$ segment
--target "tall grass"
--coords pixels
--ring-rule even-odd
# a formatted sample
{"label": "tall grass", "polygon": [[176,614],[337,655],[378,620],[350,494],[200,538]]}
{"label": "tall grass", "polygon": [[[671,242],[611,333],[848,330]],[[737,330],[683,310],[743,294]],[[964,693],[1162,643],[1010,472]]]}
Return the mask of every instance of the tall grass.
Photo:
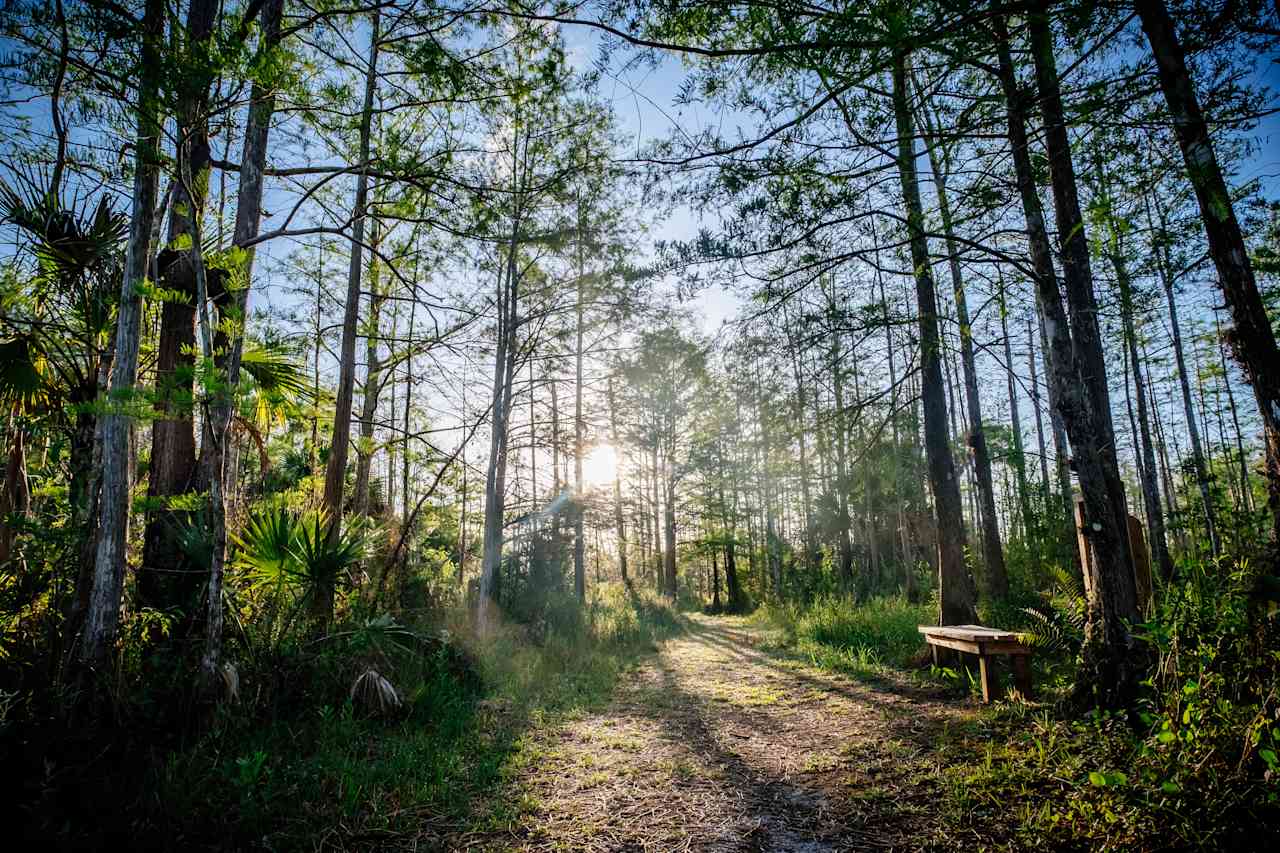
{"label": "tall grass", "polygon": [[925,645],[917,629],[919,625],[934,622],[932,605],[914,604],[899,596],[874,598],[857,605],[845,597],[822,597],[807,606],[793,604],[765,607],[757,612],[756,618],[781,630],[788,645],[822,669],[866,676],[873,675],[881,666],[904,667],[924,651]]}
{"label": "tall grass", "polygon": [[[432,838],[433,828],[456,827],[474,817],[476,803],[483,800],[488,821],[502,821],[505,809],[517,808],[500,797],[501,784],[521,761],[519,751],[529,727],[606,701],[619,675],[660,640],[679,630],[679,617],[662,600],[617,586],[596,590],[586,604],[559,602],[537,643],[522,625],[500,622],[482,638],[472,635],[469,614],[458,609],[445,615],[444,635],[455,650],[449,659],[414,656],[382,671],[404,697],[404,712],[389,721],[363,714],[344,694],[265,721],[249,707],[229,707],[199,743],[171,756],[157,772],[158,803],[146,822],[181,846],[232,848],[265,846],[274,849],[312,848],[322,836],[327,847],[357,848],[375,839],[382,845]],[[457,667],[458,648],[464,649],[475,679]],[[316,660],[314,667],[335,666]]]}

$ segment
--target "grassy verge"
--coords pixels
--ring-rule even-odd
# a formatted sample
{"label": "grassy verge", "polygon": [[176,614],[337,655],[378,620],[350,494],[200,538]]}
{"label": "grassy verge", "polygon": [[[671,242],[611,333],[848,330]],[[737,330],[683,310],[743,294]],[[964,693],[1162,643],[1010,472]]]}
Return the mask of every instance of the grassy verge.
{"label": "grassy verge", "polygon": [[[485,641],[464,640],[480,683],[470,683],[453,668],[425,660],[410,684],[404,671],[397,673],[408,710],[389,721],[362,716],[351,701],[323,705],[266,721],[229,708],[201,741],[170,758],[158,773],[155,829],[180,846],[352,849],[384,844],[418,841],[430,849],[432,840],[469,826],[477,800],[485,800],[484,820],[500,824],[511,816],[494,792],[514,770],[523,739],[532,730],[605,701],[620,674],[654,647],[654,642],[679,630],[678,616],[661,602],[617,588],[600,591],[588,604],[548,627],[540,643],[531,643],[521,626],[497,625]],[[453,637],[466,637],[465,614],[454,614]]]}
{"label": "grassy verge", "polygon": [[[938,790],[947,833],[958,844],[980,839],[983,848],[1018,850],[1027,848],[1121,850],[1192,849],[1276,849],[1280,842],[1280,740],[1280,681],[1276,677],[1278,619],[1260,614],[1251,604],[1251,575],[1241,573],[1195,576],[1163,591],[1156,615],[1137,629],[1159,660],[1135,707],[1128,713],[1078,712],[1059,703],[1075,673],[1074,653],[1037,654],[1037,701],[1007,700],[977,710],[971,722],[936,742],[923,767]],[[779,631],[786,646],[816,667],[868,680],[905,675],[965,687],[961,674],[922,667],[925,647],[914,629],[932,620],[932,608],[889,597],[855,605],[846,600],[821,600],[810,606],[762,609],[751,618]]]}
{"label": "grassy verge", "polygon": [[887,669],[901,669],[923,660],[926,647],[916,627],[931,622],[932,608],[927,604],[914,604],[901,597],[874,598],[856,607],[845,598],[822,598],[807,607],[793,604],[762,607],[750,617],[755,624],[779,631],[784,645],[820,669],[873,680],[884,675]]}

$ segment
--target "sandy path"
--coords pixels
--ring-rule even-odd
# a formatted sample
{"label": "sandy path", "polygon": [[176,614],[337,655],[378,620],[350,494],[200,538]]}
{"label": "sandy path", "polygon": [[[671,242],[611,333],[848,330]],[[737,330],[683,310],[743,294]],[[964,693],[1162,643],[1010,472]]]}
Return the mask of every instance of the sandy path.
{"label": "sandy path", "polygon": [[608,708],[552,731],[517,783],[526,797],[522,818],[510,832],[465,843],[483,849],[627,851],[796,851],[941,849],[935,746],[964,724],[969,713],[960,705],[941,703],[907,684],[869,685],[815,670],[768,648],[762,633],[738,619],[692,616],[689,631],[673,639],[622,683]]}

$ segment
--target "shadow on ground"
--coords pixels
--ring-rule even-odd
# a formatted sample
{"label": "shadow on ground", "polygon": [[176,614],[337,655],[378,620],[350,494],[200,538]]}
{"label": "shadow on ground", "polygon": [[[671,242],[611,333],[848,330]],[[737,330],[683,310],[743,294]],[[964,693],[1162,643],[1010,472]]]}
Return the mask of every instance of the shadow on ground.
{"label": "shadow on ground", "polygon": [[659,653],[622,681],[607,709],[566,723],[526,749],[525,765],[505,792],[518,815],[508,826],[442,838],[451,849],[636,851],[794,851],[943,849],[938,746],[973,723],[971,704],[944,701],[939,694],[890,679],[872,685],[814,670],[795,658],[766,647],[764,634],[740,619],[691,616],[688,632],[664,644]]}

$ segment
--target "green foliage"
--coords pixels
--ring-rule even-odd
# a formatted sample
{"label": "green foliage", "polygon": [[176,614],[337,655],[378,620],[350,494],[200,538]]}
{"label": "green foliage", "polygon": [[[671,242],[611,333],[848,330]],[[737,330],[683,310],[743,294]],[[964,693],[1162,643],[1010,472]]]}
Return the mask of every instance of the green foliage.
{"label": "green foliage", "polygon": [[1055,570],[1055,585],[1040,604],[1022,608],[1022,612],[1031,618],[1025,627],[1025,635],[1030,645],[1037,648],[1074,657],[1080,650],[1083,643],[1086,618],[1086,601],[1081,581],[1060,568]]}
{"label": "green foliage", "polygon": [[235,538],[231,564],[242,572],[245,595],[238,613],[243,622],[260,620],[260,627],[251,635],[263,640],[267,646],[276,646],[289,635],[302,608],[324,589],[342,585],[365,554],[368,531],[358,520],[340,527],[322,510],[293,511],[277,503],[265,507],[249,517],[243,530]]}
{"label": "green foliage", "polygon": [[[679,630],[681,620],[663,600],[618,585],[597,587],[577,618],[553,622],[540,645],[529,644],[524,627],[497,625],[485,640],[469,639],[469,614],[460,610],[442,614],[450,630],[411,628],[384,616],[354,622],[313,643],[289,649],[268,666],[247,669],[244,681],[269,687],[253,705],[223,708],[211,729],[152,773],[159,806],[145,818],[156,830],[185,837],[215,837],[232,847],[261,846],[287,850],[310,845],[320,833],[348,839],[377,837],[384,845],[421,836],[423,814],[454,823],[495,802],[494,794],[519,765],[535,759],[524,733],[529,726],[605,702],[618,676],[657,640]],[[351,684],[372,668],[394,686],[404,706],[389,718],[362,714],[351,698]]]}
{"label": "green foliage", "polygon": [[1079,718],[1042,713],[1030,720],[1013,707],[986,741],[996,744],[991,760],[979,763],[973,755],[961,756],[952,773],[951,803],[954,814],[967,815],[969,803],[998,799],[1017,820],[1015,834],[1024,841],[1115,850],[1150,848],[1155,837],[1162,848],[1260,849],[1280,825],[1280,773],[1276,763],[1280,731],[1280,624],[1259,599],[1260,574],[1245,564],[1231,569],[1205,561],[1185,568],[1177,583],[1163,589],[1153,618],[1138,628],[1137,635],[1155,649],[1158,661],[1139,704],[1130,717],[1093,711]]}
{"label": "green foliage", "polygon": [[881,666],[904,667],[924,652],[925,645],[917,629],[919,625],[933,623],[932,606],[927,604],[914,604],[901,597],[872,598],[858,605],[846,597],[824,596],[808,606],[787,605],[766,607],[762,617],[782,628],[788,643],[820,668],[857,674],[871,675]]}

